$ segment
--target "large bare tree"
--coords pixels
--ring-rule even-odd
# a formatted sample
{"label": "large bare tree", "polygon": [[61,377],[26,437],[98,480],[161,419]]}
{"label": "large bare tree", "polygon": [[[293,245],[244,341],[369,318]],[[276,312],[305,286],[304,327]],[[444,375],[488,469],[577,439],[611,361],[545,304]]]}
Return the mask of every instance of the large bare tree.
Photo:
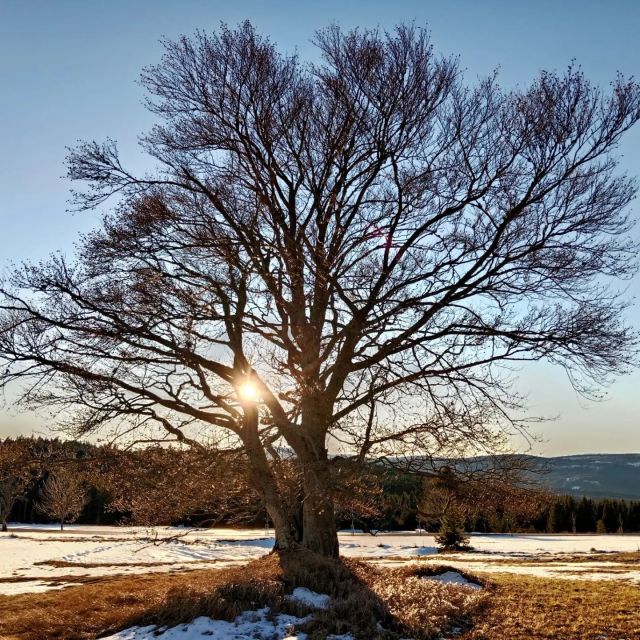
{"label": "large bare tree", "polygon": [[[18,270],[3,287],[0,351],[4,385],[21,380],[25,404],[57,406],[83,434],[108,424],[150,440],[154,424],[179,441],[245,450],[251,482],[267,505],[281,550],[299,545],[330,556],[338,553],[331,489],[331,448],[359,460],[421,458],[492,450],[503,429],[513,426],[517,402],[509,388],[509,364],[544,358],[566,369],[577,389],[586,393],[631,365],[634,337],[621,318],[622,303],[608,278],[630,276],[635,265],[627,208],[635,193],[633,182],[616,171],[615,147],[640,116],[640,93],[637,84],[618,77],[607,94],[588,82],[578,69],[540,75],[527,89],[502,91],[495,75],[468,87],[454,59],[435,54],[423,29],[399,26],[394,32],[323,30],[314,39],[321,55],[315,65],[284,54],[247,24],[165,43],[164,59],[141,76],[158,123],[141,141],[157,168],[145,176],[134,176],[120,159],[114,141],[82,143],[69,154],[69,176],[88,185],[74,195],[80,209],[91,209],[116,198],[100,229],[83,239],[76,261],[59,258]],[[303,521],[292,516],[279,484],[276,460],[294,454],[301,471]]]}

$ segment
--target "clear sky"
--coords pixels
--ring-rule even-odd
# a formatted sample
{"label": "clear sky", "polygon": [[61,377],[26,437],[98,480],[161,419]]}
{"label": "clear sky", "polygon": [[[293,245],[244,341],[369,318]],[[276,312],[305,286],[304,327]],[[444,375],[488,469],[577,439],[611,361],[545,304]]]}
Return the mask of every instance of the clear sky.
{"label": "clear sky", "polygon": [[[285,50],[298,52],[303,58],[315,55],[309,41],[316,29],[335,21],[343,26],[379,26],[387,29],[404,20],[429,25],[436,48],[444,53],[459,54],[470,81],[497,68],[504,86],[526,85],[541,69],[564,69],[574,58],[592,80],[606,86],[618,70],[627,75],[640,75],[640,3],[636,0],[448,0],[382,1],[376,0],[270,1],[164,0],[111,0],[102,3],[83,0],[0,0],[0,273],[16,260],[40,258],[57,249],[70,254],[78,232],[96,224],[94,215],[65,213],[69,184],[63,179],[65,147],[80,139],[116,138],[129,165],[144,167],[144,159],[136,149],[136,136],[150,127],[151,120],[141,104],[143,93],[135,81],[142,66],[157,61],[161,52],[158,39],[216,27],[221,20],[233,24],[248,18]],[[518,375],[518,387],[529,395],[532,412],[559,418],[537,429],[545,442],[534,445],[534,452],[552,455],[567,453],[640,451],[640,371],[617,381],[609,389],[609,400],[594,405],[576,397],[563,373],[545,365],[526,366]],[[0,412],[0,436],[41,427],[42,418]],[[634,130],[622,146],[624,170],[640,177],[640,129]],[[629,285],[629,296],[640,295],[640,277]],[[640,307],[628,314],[635,326],[640,328]]]}

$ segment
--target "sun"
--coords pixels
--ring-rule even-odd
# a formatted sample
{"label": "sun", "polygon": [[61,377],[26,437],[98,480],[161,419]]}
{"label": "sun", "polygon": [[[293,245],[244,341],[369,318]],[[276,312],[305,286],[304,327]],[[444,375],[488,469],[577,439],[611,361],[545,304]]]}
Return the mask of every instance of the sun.
{"label": "sun", "polygon": [[241,401],[255,403],[260,400],[260,393],[258,388],[256,384],[249,380],[245,380],[238,388],[238,394]]}

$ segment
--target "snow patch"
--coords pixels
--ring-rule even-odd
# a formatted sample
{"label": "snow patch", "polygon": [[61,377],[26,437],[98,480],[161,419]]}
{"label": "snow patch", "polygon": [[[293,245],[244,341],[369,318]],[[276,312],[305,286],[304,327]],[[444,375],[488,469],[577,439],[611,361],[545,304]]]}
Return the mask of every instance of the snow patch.
{"label": "snow patch", "polygon": [[293,593],[286,597],[290,600],[301,603],[316,609],[326,609],[331,601],[331,597],[328,595],[315,592],[303,587],[294,588]]}
{"label": "snow patch", "polygon": [[169,628],[158,628],[154,626],[128,628],[102,640],[237,640],[247,638],[269,638],[269,640],[306,640],[307,634],[296,632],[296,627],[308,621],[309,617],[302,618],[281,614],[274,616],[270,616],[270,611],[267,607],[257,610],[244,612],[234,620],[230,622],[203,617],[196,618],[192,622]]}
{"label": "snow patch", "polygon": [[423,579],[435,581],[446,584],[461,586],[476,590],[482,589],[482,586],[476,583],[470,581],[461,574],[455,571],[447,571],[443,573],[429,576],[423,576]]}
{"label": "snow patch", "polygon": [[[11,525],[11,531],[0,534],[0,595],[13,595],[58,589],[74,583],[74,579],[87,576],[97,577],[237,566],[264,555],[273,544],[273,532],[262,529],[196,529],[165,527],[155,528],[74,525],[62,534],[53,527],[34,527],[30,525]],[[631,581],[640,585],[640,570],[597,571],[594,562],[586,562],[583,567],[575,563],[566,563],[565,554],[590,554],[593,547],[605,552],[636,552],[640,547],[640,535],[550,534],[474,534],[470,541],[476,552],[459,557],[447,556],[447,564],[456,569],[469,570],[469,560],[474,560],[473,571],[500,571],[548,577]],[[339,535],[341,555],[403,565],[420,558],[421,562],[442,563],[433,536],[408,532],[380,533],[376,536],[348,532]],[[503,564],[509,558],[533,558],[544,561],[545,566],[526,564]],[[56,566],[61,559],[65,564]]]}

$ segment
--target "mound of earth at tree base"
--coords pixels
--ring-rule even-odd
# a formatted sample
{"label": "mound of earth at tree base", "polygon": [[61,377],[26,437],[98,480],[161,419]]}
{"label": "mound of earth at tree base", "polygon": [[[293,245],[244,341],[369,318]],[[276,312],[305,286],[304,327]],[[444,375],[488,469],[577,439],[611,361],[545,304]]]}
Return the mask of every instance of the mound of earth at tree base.
{"label": "mound of earth at tree base", "polygon": [[[378,568],[356,560],[331,560],[305,552],[271,553],[245,566],[226,569],[108,579],[68,588],[64,591],[0,598],[0,638],[5,631],[19,632],[16,637],[32,640],[57,637],[84,638],[109,635],[120,640],[139,640],[156,637],[171,639],[192,631],[195,637],[229,637],[228,632],[269,630],[273,637],[291,637],[295,631],[301,637],[343,637],[428,638],[450,627],[466,627],[485,596],[484,591],[475,592],[465,587],[423,579],[423,575],[438,575],[445,570],[411,567],[396,569]],[[467,576],[476,583],[478,578]]]}
{"label": "mound of earth at tree base", "polygon": [[[185,596],[189,604],[182,601],[167,602],[167,608],[148,625],[129,628],[110,636],[109,640],[143,640],[154,638],[165,640],[184,637],[207,638],[260,637],[265,634],[274,639],[316,637],[342,639],[362,637],[387,638],[431,638],[450,630],[457,632],[469,626],[472,613],[478,609],[485,595],[473,591],[482,587],[478,578],[455,572],[459,582],[449,580],[453,572],[447,567],[410,567],[399,569],[380,569],[355,560],[331,560],[305,552],[274,553],[251,564],[268,575],[267,581],[259,580],[231,586],[229,594],[222,587],[213,606],[211,593],[203,600],[192,600],[189,594]],[[236,606],[232,612],[219,604],[232,599]],[[253,605],[235,615],[235,610],[244,602]],[[203,614],[188,620],[195,612]]]}

